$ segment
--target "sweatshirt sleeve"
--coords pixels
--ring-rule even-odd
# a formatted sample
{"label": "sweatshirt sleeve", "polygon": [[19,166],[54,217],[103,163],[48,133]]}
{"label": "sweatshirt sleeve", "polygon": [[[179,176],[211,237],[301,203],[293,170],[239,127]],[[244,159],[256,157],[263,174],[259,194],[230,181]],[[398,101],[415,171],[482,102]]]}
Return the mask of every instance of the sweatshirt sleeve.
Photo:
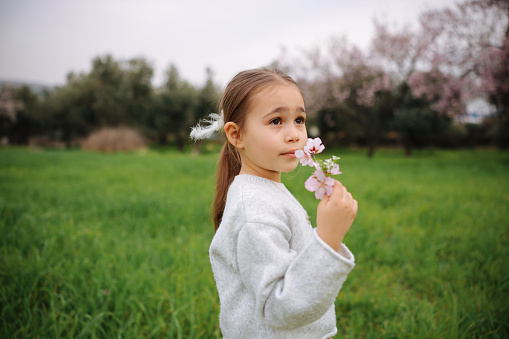
{"label": "sweatshirt sleeve", "polygon": [[247,223],[239,233],[237,240],[237,259],[241,278],[247,289],[251,291],[255,297],[256,310],[265,321],[267,326],[290,330],[311,323],[324,315],[334,302],[344,281],[354,266],[354,257],[344,244],[337,253],[317,235],[315,228],[313,235],[299,254],[291,250],[289,244],[291,236],[290,230],[284,225],[269,225],[257,223]]}

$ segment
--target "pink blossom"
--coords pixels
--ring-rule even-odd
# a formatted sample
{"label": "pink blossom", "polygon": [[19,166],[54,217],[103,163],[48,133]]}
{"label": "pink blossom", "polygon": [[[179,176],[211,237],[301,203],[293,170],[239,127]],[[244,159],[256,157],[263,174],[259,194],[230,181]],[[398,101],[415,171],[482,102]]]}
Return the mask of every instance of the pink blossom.
{"label": "pink blossom", "polygon": [[422,97],[427,91],[425,74],[421,72],[416,72],[411,74],[408,80],[408,85],[410,86],[412,93],[413,96],[417,98]]}
{"label": "pink blossom", "polygon": [[325,173],[320,170],[316,170],[311,177],[308,178],[305,183],[305,187],[309,192],[315,192],[316,199],[323,199],[324,195],[330,196],[332,193],[335,180],[330,177],[326,176]]}
{"label": "pink blossom", "polygon": [[313,139],[309,138],[308,138],[306,146],[304,148],[304,152],[307,153],[312,154],[316,154],[320,153],[324,150],[325,146],[322,143],[321,139],[318,137]]}
{"label": "pink blossom", "polygon": [[339,165],[337,164],[333,164],[332,166],[327,168],[327,173],[333,175],[338,175],[342,173],[340,170]]}
{"label": "pink blossom", "polygon": [[374,74],[375,77],[370,80],[365,80],[361,88],[357,89],[357,99],[356,97],[357,104],[367,107],[373,106],[375,102],[375,97],[378,92],[390,90],[390,78],[387,74],[379,72],[378,74]]}
{"label": "pink blossom", "polygon": [[314,164],[314,162],[310,153],[305,152],[301,150],[297,150],[296,152],[295,150],[295,156],[300,159],[300,162],[302,166],[313,166]]}

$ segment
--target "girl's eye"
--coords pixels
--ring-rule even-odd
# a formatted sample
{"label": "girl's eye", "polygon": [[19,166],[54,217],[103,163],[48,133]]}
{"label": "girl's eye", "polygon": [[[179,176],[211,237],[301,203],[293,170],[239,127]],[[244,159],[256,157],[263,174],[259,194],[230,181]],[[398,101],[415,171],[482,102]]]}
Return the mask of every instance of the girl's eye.
{"label": "girl's eye", "polygon": [[282,120],[279,118],[274,118],[276,119],[272,119],[270,122],[270,124],[277,125],[278,125],[282,124]]}
{"label": "girl's eye", "polygon": [[305,122],[305,118],[303,117],[299,117],[294,121],[298,124],[304,124]]}

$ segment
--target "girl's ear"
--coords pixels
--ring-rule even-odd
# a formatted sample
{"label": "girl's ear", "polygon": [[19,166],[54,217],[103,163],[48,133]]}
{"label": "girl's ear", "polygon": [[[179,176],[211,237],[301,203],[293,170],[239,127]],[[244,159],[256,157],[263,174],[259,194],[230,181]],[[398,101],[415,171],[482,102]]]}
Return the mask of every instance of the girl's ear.
{"label": "girl's ear", "polygon": [[228,140],[232,145],[238,149],[242,149],[243,148],[243,144],[242,139],[240,134],[240,130],[239,126],[235,123],[230,121],[231,122],[227,122],[224,126],[224,129],[226,136]]}

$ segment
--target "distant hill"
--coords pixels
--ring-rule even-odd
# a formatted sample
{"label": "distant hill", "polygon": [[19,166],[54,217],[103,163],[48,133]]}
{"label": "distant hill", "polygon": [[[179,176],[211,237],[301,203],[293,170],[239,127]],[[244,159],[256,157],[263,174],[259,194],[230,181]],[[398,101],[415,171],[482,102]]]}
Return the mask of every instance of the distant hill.
{"label": "distant hill", "polygon": [[8,86],[16,88],[21,87],[25,85],[29,87],[32,91],[36,93],[40,93],[44,91],[45,90],[51,91],[52,90],[54,86],[47,85],[35,83],[31,83],[19,81],[0,80],[0,88],[2,88]]}

